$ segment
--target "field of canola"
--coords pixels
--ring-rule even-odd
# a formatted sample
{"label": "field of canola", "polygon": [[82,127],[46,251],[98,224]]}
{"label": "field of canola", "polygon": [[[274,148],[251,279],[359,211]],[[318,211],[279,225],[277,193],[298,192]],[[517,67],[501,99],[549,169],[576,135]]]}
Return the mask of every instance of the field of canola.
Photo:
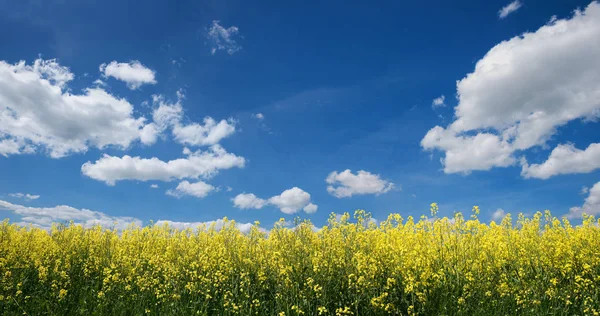
{"label": "field of canola", "polygon": [[423,216],[419,221],[393,214],[375,226],[367,212],[357,210],[353,219],[346,213],[341,219],[331,216],[328,224],[318,231],[307,221],[292,229],[283,226],[283,221],[266,234],[257,225],[247,234],[240,233],[231,221],[221,231],[209,227],[180,231],[167,226],[133,227],[120,232],[99,227],[87,229],[76,225],[54,226],[50,232],[41,229],[20,227],[5,221],[0,224],[0,314],[5,315],[597,315],[600,311],[600,229],[594,217],[585,217],[582,225],[573,226],[565,219],[553,218],[549,212],[536,214],[531,218],[507,216],[501,223],[484,223],[477,220],[478,207],[467,220],[460,213],[451,218],[435,219],[437,206],[432,204],[432,219]]}

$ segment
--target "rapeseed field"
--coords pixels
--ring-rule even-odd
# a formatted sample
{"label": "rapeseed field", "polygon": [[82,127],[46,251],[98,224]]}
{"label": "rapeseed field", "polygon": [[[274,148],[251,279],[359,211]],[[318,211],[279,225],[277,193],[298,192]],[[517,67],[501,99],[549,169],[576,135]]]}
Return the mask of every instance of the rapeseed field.
{"label": "rapeseed field", "polygon": [[288,229],[281,220],[271,231],[261,230],[258,222],[247,235],[237,230],[233,220],[217,231],[214,227],[180,230],[164,225],[129,228],[120,232],[100,227],[86,228],[75,225],[56,225],[49,231],[32,227],[20,227],[5,221],[0,224],[0,314],[5,315],[597,315],[600,311],[600,229],[594,217],[586,216],[581,225],[574,226],[565,218],[555,218],[547,211],[527,218],[522,215],[514,219],[509,215],[499,223],[483,223],[477,217],[479,207],[466,219],[459,212],[452,218],[436,218],[437,205],[432,203],[431,218],[424,216],[418,220],[394,214],[376,225],[363,210],[337,218],[332,215],[327,225],[318,230],[307,221]]}

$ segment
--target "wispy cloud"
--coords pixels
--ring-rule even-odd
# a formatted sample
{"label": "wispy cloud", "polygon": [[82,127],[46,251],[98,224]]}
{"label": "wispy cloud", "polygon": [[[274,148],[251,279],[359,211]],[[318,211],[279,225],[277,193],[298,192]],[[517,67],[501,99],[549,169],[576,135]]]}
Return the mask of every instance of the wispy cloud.
{"label": "wispy cloud", "polygon": [[522,7],[522,3],[518,0],[515,0],[502,8],[498,11],[498,15],[500,19],[504,19],[505,18],[512,13],[516,11]]}
{"label": "wispy cloud", "polygon": [[242,49],[243,47],[236,42],[235,37],[239,34],[239,30],[237,26],[232,26],[225,28],[219,24],[219,21],[215,20],[210,28],[207,35],[207,39],[209,40],[211,47],[211,53],[214,55],[217,51],[222,50],[226,51],[230,56]]}
{"label": "wispy cloud", "polygon": [[28,200],[34,200],[40,198],[40,195],[35,195],[27,193],[9,193],[8,195],[11,197],[23,199]]}
{"label": "wispy cloud", "polygon": [[439,96],[441,97],[435,98],[432,102],[432,108],[436,109],[434,108],[444,107],[446,106],[445,101],[445,96],[443,95]]}

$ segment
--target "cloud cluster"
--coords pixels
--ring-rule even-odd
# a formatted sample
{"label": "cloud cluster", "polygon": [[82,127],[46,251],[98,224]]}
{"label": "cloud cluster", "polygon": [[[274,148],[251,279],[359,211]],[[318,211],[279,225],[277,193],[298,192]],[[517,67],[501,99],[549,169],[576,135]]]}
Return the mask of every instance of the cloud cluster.
{"label": "cloud cluster", "polygon": [[148,181],[152,180],[167,181],[171,181],[177,179],[196,179],[201,177],[207,179],[211,178],[221,170],[235,168],[243,168],[245,165],[245,159],[228,152],[219,145],[213,145],[209,149],[204,151],[200,150],[194,152],[186,151],[187,157],[168,161],[163,161],[155,157],[150,158],[132,157],[128,155],[121,157],[111,156],[107,154],[95,162],[88,161],[82,165],[81,170],[84,175],[96,180],[102,181],[109,185],[114,185],[117,181],[128,180]]}
{"label": "cloud cluster", "polygon": [[383,179],[378,175],[363,170],[359,170],[357,174],[353,174],[351,170],[347,169],[340,173],[336,171],[330,173],[325,181],[329,184],[327,191],[332,195],[338,198],[349,197],[353,195],[375,194],[377,195],[386,193],[394,188],[394,183]]}
{"label": "cloud cluster", "polygon": [[312,203],[311,200],[310,194],[297,187],[292,188],[284,191],[279,195],[274,196],[266,200],[259,198],[255,195],[250,193],[245,193],[237,195],[236,197],[232,199],[234,207],[242,209],[260,209],[267,205],[273,205],[279,208],[282,213],[289,214],[294,214],[301,210],[307,213],[313,213],[317,211],[318,206]]}
{"label": "cloud cluster", "polygon": [[[596,120],[600,113],[600,68],[594,66],[600,64],[600,10],[600,3],[592,2],[582,11],[576,11],[571,18],[552,21],[534,32],[524,34],[498,44],[489,51],[476,65],[475,70],[457,83],[457,92],[459,103],[455,108],[455,120],[445,128],[436,125],[422,138],[421,145],[425,150],[441,150],[446,156],[441,160],[445,173],[468,173],[475,170],[488,170],[495,167],[507,167],[517,163],[516,153],[538,146],[544,146],[560,127],[576,119]],[[553,174],[569,173],[554,169]],[[567,155],[559,159],[573,159]],[[574,155],[579,153],[572,150],[569,154]]]}
{"label": "cloud cluster", "polygon": [[153,121],[148,132],[148,138],[156,139],[156,137],[166,130],[171,129],[174,140],[184,145],[197,146],[205,146],[217,144],[223,139],[228,137],[235,133],[235,123],[234,119],[222,120],[218,122],[211,117],[205,117],[202,124],[193,122],[188,124],[183,122],[183,118],[184,112],[181,103],[184,98],[183,92],[179,91],[177,95],[177,102],[173,103],[169,103],[163,96],[157,95],[153,95],[153,101],[155,108],[152,113]]}
{"label": "cloud cluster", "polygon": [[138,218],[128,217],[110,216],[103,213],[86,209],[79,209],[65,205],[60,205],[53,207],[30,207],[14,204],[0,200],[0,210],[11,211],[17,215],[21,216],[21,225],[30,225],[46,229],[50,228],[53,222],[67,222],[72,221],[85,227],[90,227],[100,225],[107,228],[112,227],[121,230],[125,228],[132,223],[141,226],[142,222]]}
{"label": "cloud cluster", "polygon": [[[105,228],[114,228],[118,230],[123,230],[132,224],[139,227],[143,224],[141,220],[133,217],[110,216],[104,213],[85,209],[80,209],[65,205],[60,205],[53,207],[30,207],[13,204],[0,199],[0,210],[9,211],[21,217],[19,222],[15,223],[22,226],[32,226],[44,229],[50,229],[53,223],[68,223],[72,221],[77,224],[87,228],[93,227],[99,225]],[[222,219],[218,219],[214,221],[198,222],[179,222],[167,220],[159,220],[154,225],[168,225],[173,228],[180,230],[190,228],[194,229],[200,226],[207,228],[213,227],[217,230],[221,230],[228,225],[232,225],[233,221]],[[253,225],[250,223],[239,223],[235,222],[235,227],[244,233],[249,233]],[[262,227],[260,231],[267,232]]]}
{"label": "cloud cluster", "polygon": [[84,88],[82,95],[70,92],[67,84],[75,78],[68,68],[61,66],[55,59],[49,60],[37,59],[31,66],[22,61],[15,64],[0,61],[0,155],[6,156],[20,154],[27,154],[44,151],[54,158],[60,158],[73,153],[85,152],[91,147],[102,149],[110,146],[125,149],[140,137],[146,121],[143,117],[135,117],[133,107],[127,100],[114,96],[98,86]]}

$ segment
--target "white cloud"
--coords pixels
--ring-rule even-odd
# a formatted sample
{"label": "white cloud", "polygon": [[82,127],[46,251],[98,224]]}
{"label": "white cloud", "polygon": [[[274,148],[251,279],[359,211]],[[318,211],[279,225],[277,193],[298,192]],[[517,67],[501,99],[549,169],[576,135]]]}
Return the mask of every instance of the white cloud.
{"label": "white cloud", "polygon": [[215,187],[202,181],[194,182],[196,183],[191,183],[187,181],[183,181],[178,184],[175,190],[168,190],[165,194],[180,198],[185,195],[193,196],[199,198],[203,198],[207,196],[211,191],[215,190]]}
{"label": "white cloud", "polygon": [[349,197],[353,195],[375,194],[377,195],[385,193],[394,188],[394,183],[381,179],[379,175],[362,170],[358,171],[358,174],[353,174],[351,170],[347,169],[340,173],[336,171],[330,173],[326,179],[326,181],[329,185],[326,190],[332,195],[338,198]]}
{"label": "white cloud", "polygon": [[198,123],[194,123],[187,125],[182,125],[176,124],[173,128],[173,133],[176,141],[182,144],[197,146],[211,145],[216,144],[225,138],[231,135],[235,132],[235,123],[232,119],[226,120],[222,120],[217,123],[212,117],[206,117],[204,120],[204,125]]}
{"label": "white cloud", "polygon": [[[305,224],[304,222],[296,223],[294,223],[290,221],[285,221],[282,219],[274,223],[274,227],[276,227],[287,228],[293,231],[297,230]],[[322,227],[318,227],[311,223],[310,224],[310,228],[313,232],[317,232],[322,229]]]}
{"label": "white cloud", "polygon": [[97,79],[92,83],[95,85],[99,87],[105,87],[106,85],[107,84],[103,81],[99,79]]}
{"label": "white cloud", "polygon": [[35,195],[27,193],[9,193],[8,195],[11,197],[19,198],[27,200],[34,200],[40,198],[40,195]]}
{"label": "white cloud", "polygon": [[598,182],[589,190],[589,194],[585,201],[583,206],[579,207],[571,207],[567,216],[570,218],[581,218],[584,212],[588,215],[592,215],[597,216],[600,212],[600,182]]}
{"label": "white cloud", "polygon": [[253,114],[253,117],[259,120],[263,120],[264,119],[264,115],[261,113],[255,113],[257,114]]}
{"label": "white cloud", "polygon": [[101,158],[93,163],[89,161],[82,165],[81,170],[84,175],[97,180],[102,181],[110,185],[114,185],[117,181],[124,180],[131,180],[148,181],[152,180],[169,181],[187,178],[192,179],[196,179],[200,177],[209,178],[217,174],[220,170],[234,168],[234,167],[243,168],[245,164],[245,158],[226,152],[220,145],[214,145],[205,151],[190,152],[186,158],[181,158],[165,162],[155,157],[149,158],[132,157],[127,155],[120,157],[111,156],[106,154]]}
{"label": "white cloud", "polygon": [[435,98],[432,102],[432,108],[444,107],[446,106],[445,101],[445,96],[443,95],[439,96],[441,97]]}
{"label": "white cloud", "polygon": [[10,155],[21,154],[23,150],[22,150],[24,146],[24,142],[20,142],[14,139],[2,139],[4,140],[0,140],[0,155],[7,157]]}
{"label": "white cloud", "polygon": [[235,121],[232,119],[217,121],[210,117],[204,117],[203,124],[195,123],[186,124],[182,123],[183,117],[183,109],[181,103],[184,97],[183,92],[178,91],[178,101],[175,103],[168,103],[163,96],[153,95],[153,102],[156,107],[152,113],[155,129],[153,126],[154,135],[162,133],[166,129],[171,128],[174,139],[181,144],[195,146],[200,146],[213,145],[218,143],[223,139],[228,137],[235,133]]}
{"label": "white cloud", "polygon": [[589,188],[587,186],[583,186],[581,189],[580,194],[583,195],[588,194],[589,192]]}
{"label": "white cloud", "polygon": [[493,167],[508,167],[516,162],[514,157],[512,148],[508,142],[504,141],[496,135],[488,133],[479,133],[474,136],[459,136],[444,128],[437,126],[430,130],[422,140],[421,145],[425,150],[438,149],[445,151],[445,158],[441,159],[445,173],[468,173],[474,170],[489,170]]}
{"label": "white cloud", "polygon": [[48,229],[53,222],[68,222],[72,220],[75,224],[80,224],[85,227],[91,227],[96,225],[100,225],[104,227],[114,227],[120,230],[126,228],[129,224],[133,223],[139,226],[142,224],[141,220],[131,217],[116,217],[107,215],[101,212],[94,211],[87,209],[79,209],[65,205],[61,205],[53,207],[28,207],[14,204],[0,200],[0,210],[5,210],[10,211],[21,217],[21,224],[32,224],[37,227]]}
{"label": "white cloud", "polygon": [[570,19],[555,20],[531,33],[527,33],[497,44],[476,64],[475,70],[457,83],[457,94],[460,102],[455,108],[455,120],[446,129],[438,126],[431,129],[420,143],[424,149],[439,149],[447,155],[442,161],[446,173],[462,172],[467,173],[473,170],[488,170],[494,167],[507,167],[516,163],[515,152],[546,144],[549,138],[557,132],[557,128],[575,119],[597,119],[600,111],[600,69],[594,66],[600,64],[600,14],[600,3],[593,2],[583,11],[576,11]]}
{"label": "white cloud", "polygon": [[493,213],[492,214],[491,220],[495,221],[496,223],[500,223],[504,218],[507,214],[503,209],[499,208]]}
{"label": "white cloud", "polygon": [[258,198],[255,194],[248,194],[242,193],[244,194],[239,194],[234,198],[232,199],[234,207],[242,209],[260,209],[264,207],[267,203],[267,201],[263,199]]}
{"label": "white cloud", "polygon": [[161,131],[169,127],[179,124],[183,117],[183,108],[181,104],[184,97],[182,93],[178,93],[177,102],[173,103],[168,102],[162,95],[153,95],[152,98],[153,103],[156,107],[152,113],[153,121]]}
{"label": "white cloud", "polygon": [[150,187],[153,189],[158,189],[159,187],[159,185],[157,184],[152,184]]}
{"label": "white cloud", "polygon": [[156,84],[155,76],[155,72],[142,64],[139,61],[135,60],[128,63],[118,63],[114,60],[108,64],[102,64],[99,68],[104,77],[111,77],[126,82],[128,87],[133,90],[137,89],[144,84]]}
{"label": "white cloud", "polygon": [[311,200],[310,194],[297,187],[293,187],[292,189],[285,190],[279,195],[274,196],[266,200],[262,199],[251,193],[245,193],[237,195],[236,197],[232,199],[235,207],[242,209],[260,209],[267,205],[273,205],[279,208],[283,213],[290,214],[294,214],[303,209],[307,213],[313,213],[317,211],[318,206],[312,203]]}
{"label": "white cloud", "polygon": [[522,4],[519,0],[515,0],[502,8],[498,11],[498,15],[500,19],[504,19],[505,18],[510,14],[516,11],[520,8],[521,8]]}
{"label": "white cloud", "polygon": [[[246,234],[250,232],[254,224],[250,223],[240,223],[229,220],[223,219],[218,219],[213,221],[199,222],[181,222],[166,220],[160,220],[155,223],[156,226],[160,226],[167,225],[178,230],[191,229],[199,229],[197,228],[207,229],[214,228],[217,232],[235,223],[235,227],[241,232]],[[262,228],[259,228],[260,231],[265,232],[267,231]]]}
{"label": "white cloud", "polygon": [[207,39],[209,40],[211,47],[211,52],[213,55],[219,50],[225,50],[230,56],[243,48],[238,44],[234,38],[238,35],[239,31],[238,27],[234,26],[228,27],[230,28],[225,28],[219,24],[219,21],[214,20],[210,28],[207,35]]}
{"label": "white cloud", "polygon": [[133,106],[124,99],[119,99],[99,87],[83,88],[83,94],[74,94],[70,92],[67,85],[74,77],[67,67],[63,67],[55,60],[46,60],[38,59],[30,66],[23,61],[13,65],[0,60],[0,155],[33,153],[44,148],[52,158],[59,158],[72,153],[86,152],[89,147],[104,148],[110,146],[126,149],[136,140],[140,138],[145,121],[143,117],[137,118],[133,117]]}
{"label": "white cloud", "polygon": [[521,175],[525,178],[532,178],[547,179],[553,176],[562,174],[583,173],[588,173],[600,168],[600,143],[594,143],[589,145],[587,149],[583,150],[575,148],[573,144],[559,145],[552,151],[548,159],[541,164],[534,164],[530,165],[523,163]]}
{"label": "white cloud", "polygon": [[268,200],[270,204],[277,206],[283,213],[289,214],[293,214],[297,212],[306,206],[310,203],[310,194],[297,187],[292,187],[294,188],[286,190],[279,195],[272,197]]}
{"label": "white cloud", "polygon": [[[105,228],[115,228],[122,231],[132,224],[142,227],[142,220],[133,217],[111,216],[101,212],[94,211],[87,209],[78,209],[70,206],[62,205],[51,207],[37,208],[39,207],[28,207],[14,204],[0,200],[0,210],[10,211],[21,217],[20,221],[14,223],[21,226],[32,226],[44,229],[49,229],[53,223],[62,222],[64,223],[72,221],[77,224],[87,228],[93,227],[99,225]],[[216,230],[220,230],[234,223],[234,221],[223,219],[218,219],[213,221],[199,222],[178,222],[166,220],[159,220],[154,224],[160,226],[167,224],[171,227],[180,230],[190,228],[194,229],[203,226],[208,230],[212,225]],[[235,227],[243,233],[248,233],[254,224],[248,223],[239,223],[235,222]],[[259,228],[261,231],[266,232],[263,228]]]}
{"label": "white cloud", "polygon": [[308,213],[309,214],[314,213],[318,210],[318,206],[312,203],[310,203],[303,208],[304,212]]}
{"label": "white cloud", "polygon": [[155,143],[160,132],[157,127],[155,123],[152,123],[145,125],[142,129],[140,133],[140,140],[143,144],[147,145],[151,145]]}

